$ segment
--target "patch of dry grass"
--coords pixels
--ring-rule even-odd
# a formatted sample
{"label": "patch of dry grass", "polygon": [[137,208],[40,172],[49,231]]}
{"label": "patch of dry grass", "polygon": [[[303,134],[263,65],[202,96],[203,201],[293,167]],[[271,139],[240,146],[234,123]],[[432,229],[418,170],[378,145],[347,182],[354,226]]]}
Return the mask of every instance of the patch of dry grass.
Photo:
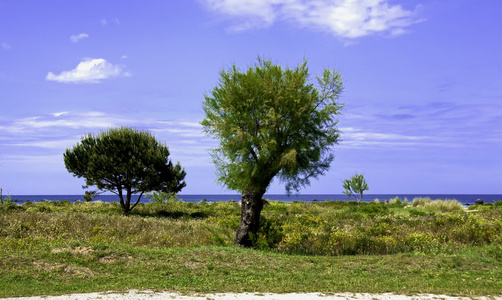
{"label": "patch of dry grass", "polygon": [[442,200],[438,199],[433,201],[428,197],[426,198],[415,198],[412,203],[412,207],[418,207],[429,211],[444,212],[458,212],[464,210],[464,206],[456,200],[449,200],[451,199]]}

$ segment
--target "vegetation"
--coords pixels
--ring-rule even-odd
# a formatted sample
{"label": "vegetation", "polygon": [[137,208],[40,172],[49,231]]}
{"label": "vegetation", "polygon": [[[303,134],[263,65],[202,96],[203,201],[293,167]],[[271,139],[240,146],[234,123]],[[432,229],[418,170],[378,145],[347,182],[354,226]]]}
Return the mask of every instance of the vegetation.
{"label": "vegetation", "polygon": [[[128,214],[139,202],[143,193],[155,190],[165,192],[178,192],[187,184],[183,181],[186,174],[179,164],[173,165],[169,158],[169,151],[166,146],[158,142],[150,133],[126,127],[111,128],[96,135],[89,134],[82,138],[81,142],[64,153],[64,160],[67,170],[80,178],[85,178],[87,186],[95,186],[100,190],[109,191],[118,195],[123,213]],[[96,192],[86,192],[84,198],[87,202],[96,196]],[[140,194],[136,202],[131,207],[131,196],[138,193]]]}
{"label": "vegetation", "polygon": [[[394,292],[402,294],[427,293],[470,296],[499,294],[502,288],[502,202],[475,206],[472,210],[459,209],[454,201],[432,201],[416,198],[410,206],[396,198],[391,203],[321,202],[271,203],[264,207],[261,219],[263,225],[257,235],[256,249],[233,248],[233,234],[239,225],[240,205],[234,202],[202,203],[185,203],[177,200],[173,195],[156,193],[157,200],[147,204],[140,203],[128,216],[124,216],[119,203],[79,202],[73,204],[68,201],[0,205],[0,297],[39,295],[54,295],[63,293],[139,289],[166,290],[191,293],[234,292],[367,292],[371,293]],[[425,206],[419,203],[443,203]]]}
{"label": "vegetation", "polygon": [[272,180],[277,176],[285,183],[288,191],[308,185],[310,179],[320,176],[328,169],[333,158],[330,147],[337,143],[339,135],[336,125],[335,117],[342,107],[337,101],[342,90],[341,75],[335,71],[325,70],[322,77],[318,77],[318,87],[308,82],[309,74],[306,60],[293,70],[272,64],[269,60],[258,59],[257,64],[243,73],[235,65],[227,71],[221,71],[218,85],[205,98],[203,105],[205,117],[202,122],[205,132],[219,140],[220,144],[218,148],[214,149],[213,156],[220,182],[230,189],[242,193],[241,219],[236,233],[235,244],[242,246],[252,246],[260,226],[260,215],[263,208],[262,198]]}
{"label": "vegetation", "polygon": [[0,197],[1,203],[2,204],[7,204],[7,205],[12,203],[12,200],[10,195],[8,195],[4,197]]}
{"label": "vegetation", "polygon": [[343,186],[344,190],[343,193],[347,195],[349,197],[354,196],[359,203],[362,200],[364,191],[368,190],[369,188],[362,174],[358,174],[356,173],[352,178],[344,180],[343,182]]}

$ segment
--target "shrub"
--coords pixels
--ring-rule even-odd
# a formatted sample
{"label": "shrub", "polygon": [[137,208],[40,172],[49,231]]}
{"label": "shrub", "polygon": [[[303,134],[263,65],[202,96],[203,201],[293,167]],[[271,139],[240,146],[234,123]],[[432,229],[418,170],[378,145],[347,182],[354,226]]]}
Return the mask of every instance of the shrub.
{"label": "shrub", "polygon": [[428,196],[427,198],[417,197],[419,198],[414,198],[412,204],[413,207],[425,207],[429,202],[430,204],[431,200]]}
{"label": "shrub", "polygon": [[425,211],[414,207],[412,207],[408,209],[408,212],[410,216],[423,216],[429,214]]}
{"label": "shrub", "polygon": [[372,216],[386,214],[390,211],[389,210],[388,206],[384,203],[376,203],[372,202],[374,203],[363,203],[362,202],[360,206],[350,206],[349,211],[349,212],[357,214],[368,217],[368,216]]}
{"label": "shrub", "polygon": [[442,212],[449,212],[462,211],[464,210],[464,206],[456,200],[435,200],[433,201],[429,198],[415,198],[413,201],[412,206],[421,208],[425,209],[429,211]]}
{"label": "shrub", "polygon": [[172,204],[182,202],[182,201],[177,195],[177,193],[165,192],[161,192],[155,191],[153,192],[147,196],[149,198],[150,202],[150,203],[163,204]]}
{"label": "shrub", "polygon": [[403,204],[403,203],[400,199],[399,197],[395,197],[395,198],[389,200],[389,205],[400,206],[404,205]]}

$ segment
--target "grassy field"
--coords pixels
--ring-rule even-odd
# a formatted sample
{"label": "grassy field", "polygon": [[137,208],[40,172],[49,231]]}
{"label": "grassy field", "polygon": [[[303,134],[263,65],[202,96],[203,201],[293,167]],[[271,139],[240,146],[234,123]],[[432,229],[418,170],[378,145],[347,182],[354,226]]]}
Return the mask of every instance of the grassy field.
{"label": "grassy field", "polygon": [[502,288],[502,202],[472,207],[467,212],[455,201],[432,201],[428,199],[416,199],[410,204],[394,198],[390,203],[361,203],[347,202],[289,203],[271,202],[263,211],[262,230],[259,234],[256,249],[242,249],[231,246],[241,211],[238,203],[184,203],[175,201],[139,205],[130,216],[123,216],[118,203],[70,203],[66,201],[18,205],[6,203],[0,206],[0,297],[39,295],[53,295],[80,292],[140,290],[144,289],[175,291],[186,293],[233,292],[326,292],[363,292],[374,293],[393,292],[401,294],[430,293],[470,296],[483,295],[500,295]]}

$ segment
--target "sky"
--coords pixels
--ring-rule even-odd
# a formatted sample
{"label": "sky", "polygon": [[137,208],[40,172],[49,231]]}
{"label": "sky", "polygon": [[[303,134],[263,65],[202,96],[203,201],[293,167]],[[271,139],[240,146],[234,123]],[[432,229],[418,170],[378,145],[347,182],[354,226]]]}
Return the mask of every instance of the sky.
{"label": "sky", "polygon": [[[343,77],[344,89],[339,102],[346,104],[339,117],[340,143],[333,148],[335,158],[328,172],[303,190],[301,194],[341,194],[343,181],[356,173],[364,174],[369,186],[368,194],[502,194],[502,17],[502,0],[249,0],[91,0],[87,1],[47,0],[0,0],[0,187],[5,195],[80,195],[85,179],[73,177],[64,166],[63,153],[88,133],[97,133],[110,127],[127,126],[149,131],[169,147],[172,161],[179,161],[187,173],[183,194],[210,194],[233,193],[217,183],[209,151],[218,145],[218,141],[204,134],[200,123],[203,118],[202,100],[218,83],[219,72],[234,65],[243,70],[254,64],[259,55],[285,67],[293,68],[306,59],[313,79],[326,68],[339,70]],[[286,193],[277,179],[268,189],[268,193]]]}

